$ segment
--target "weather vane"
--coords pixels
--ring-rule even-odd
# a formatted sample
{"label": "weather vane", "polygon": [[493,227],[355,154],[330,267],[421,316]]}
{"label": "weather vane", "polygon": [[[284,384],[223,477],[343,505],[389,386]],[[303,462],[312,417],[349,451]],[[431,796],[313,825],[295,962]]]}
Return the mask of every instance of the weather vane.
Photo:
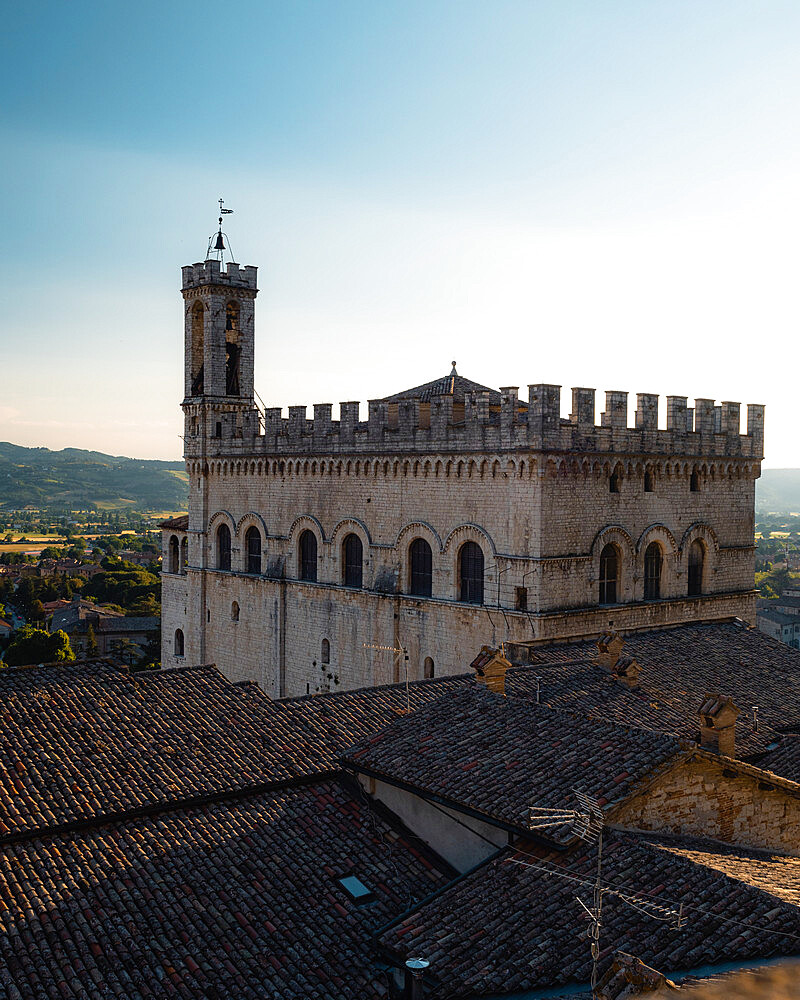
{"label": "weather vane", "polygon": [[[224,199],[219,198],[219,206],[218,231],[209,237],[206,261],[213,258],[222,262],[224,259],[224,254],[227,248],[231,262],[234,258],[230,246],[230,239],[222,229],[223,216],[227,214],[233,214],[233,210],[224,208]],[[228,245],[226,248],[225,239],[228,238]]]}

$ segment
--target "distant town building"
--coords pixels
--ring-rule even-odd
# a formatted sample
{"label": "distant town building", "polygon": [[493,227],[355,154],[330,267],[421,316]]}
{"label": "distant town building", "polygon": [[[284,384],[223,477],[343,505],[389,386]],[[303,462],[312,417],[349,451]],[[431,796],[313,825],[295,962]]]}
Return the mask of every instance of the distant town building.
{"label": "distant town building", "polygon": [[784,594],[776,599],[758,601],[757,618],[757,624],[759,629],[766,634],[800,650],[800,589],[787,589]]}
{"label": "distant town building", "polygon": [[65,606],[55,610],[48,621],[50,631],[64,630],[70,638],[72,649],[79,655],[89,652],[89,627],[93,630],[97,646],[97,655],[125,656],[129,658],[141,656],[152,641],[158,637],[160,621],[156,616],[135,616],[127,617],[123,614],[94,604],[77,596]]}

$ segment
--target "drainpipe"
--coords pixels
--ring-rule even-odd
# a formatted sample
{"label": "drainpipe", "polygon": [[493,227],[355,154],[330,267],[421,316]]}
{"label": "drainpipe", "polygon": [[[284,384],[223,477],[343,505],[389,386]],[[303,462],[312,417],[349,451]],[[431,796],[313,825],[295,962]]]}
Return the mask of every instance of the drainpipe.
{"label": "drainpipe", "polygon": [[284,698],[286,695],[286,641],[287,607],[286,581],[283,577],[279,582],[279,665],[278,678],[279,698]]}

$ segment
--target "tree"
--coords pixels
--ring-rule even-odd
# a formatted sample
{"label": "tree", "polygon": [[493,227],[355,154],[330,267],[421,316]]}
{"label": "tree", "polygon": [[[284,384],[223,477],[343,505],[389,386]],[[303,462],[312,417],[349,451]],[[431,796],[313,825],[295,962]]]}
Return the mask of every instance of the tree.
{"label": "tree", "polygon": [[89,657],[97,656],[99,649],[93,625],[90,623],[88,626],[86,638],[86,652]]}
{"label": "tree", "polygon": [[5,664],[9,666],[17,666],[40,663],[47,663],[59,661],[68,662],[74,661],[75,656],[66,633],[62,629],[52,634],[30,626],[24,626],[11,642],[5,655]]}

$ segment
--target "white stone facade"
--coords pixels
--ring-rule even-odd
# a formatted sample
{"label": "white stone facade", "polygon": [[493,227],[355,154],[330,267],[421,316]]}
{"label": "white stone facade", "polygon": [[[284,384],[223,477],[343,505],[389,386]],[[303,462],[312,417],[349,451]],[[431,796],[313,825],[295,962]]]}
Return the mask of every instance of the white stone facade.
{"label": "white stone facade", "polygon": [[[749,406],[746,434],[739,433],[739,404],[698,400],[692,411],[683,397],[668,397],[667,430],[657,429],[657,396],[638,396],[635,428],[626,427],[627,393],[609,392],[599,427],[594,424],[594,390],[574,389],[570,419],[561,419],[559,386],[532,385],[525,403],[514,389],[468,392],[461,402],[448,391],[392,402],[371,400],[368,421],[359,421],[359,403],[341,403],[340,421],[331,420],[331,404],[316,404],[310,421],[304,407],[290,407],[288,420],[274,408],[261,415],[253,400],[255,269],[207,262],[183,270],[186,304],[186,462],[191,486],[187,530],[164,529],[163,665],[215,662],[231,680],[255,679],[272,697],[352,687],[459,671],[485,643],[597,634],[610,626],[627,629],[700,619],[754,617],[754,489],[763,449],[763,406]],[[476,544],[483,559],[482,604],[462,600],[463,545]],[[430,546],[430,597],[411,594],[410,544],[419,537]],[[363,555],[361,586],[345,586],[344,543],[351,534],[360,540]],[[299,541],[306,530],[316,541],[315,580],[304,580]],[[614,601],[600,604],[603,593],[601,552],[615,552]],[[653,541],[659,549],[657,596],[646,594],[645,554]],[[258,533],[259,564],[245,542],[251,529]],[[186,537],[189,548],[176,566],[169,555]],[[220,547],[220,537],[230,537],[230,569]],[[690,582],[690,551],[703,553]],[[175,631],[183,632],[183,656],[175,656]]]}

